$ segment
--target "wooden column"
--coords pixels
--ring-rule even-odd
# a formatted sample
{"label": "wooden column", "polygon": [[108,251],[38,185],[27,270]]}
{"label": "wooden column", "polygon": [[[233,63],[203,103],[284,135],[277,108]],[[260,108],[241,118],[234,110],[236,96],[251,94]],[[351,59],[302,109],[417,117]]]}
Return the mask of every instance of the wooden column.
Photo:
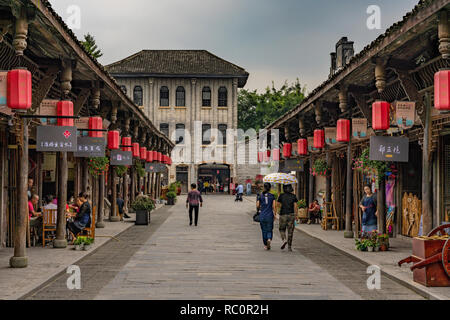
{"label": "wooden column", "polygon": [[116,176],[117,178],[116,172],[114,167],[111,167],[111,208],[110,221],[113,222],[119,222],[120,218],[117,211],[117,185]]}
{"label": "wooden column", "polygon": [[[86,159],[83,159],[84,165],[83,164],[82,177],[82,188],[81,192],[87,192],[88,186],[89,177],[88,164],[88,159],[84,158]],[[79,194],[75,195],[78,196],[78,195]]]}
{"label": "wooden column", "polygon": [[98,181],[98,187],[99,185],[98,192],[98,204],[96,222],[96,228],[104,228],[105,226],[103,219],[104,217],[104,207],[105,187],[105,174],[103,173],[99,176]]}
{"label": "wooden column", "polygon": [[124,208],[124,212],[128,212],[128,202],[129,204],[128,197],[128,193],[129,195],[128,189],[129,183],[128,185],[128,180],[127,175],[128,177],[128,171],[124,173],[123,180],[123,192]]}
{"label": "wooden column", "polygon": [[423,229],[423,235],[428,234],[433,228],[433,221],[432,217],[433,213],[432,206],[432,171],[431,148],[431,98],[428,92],[425,95],[425,109],[424,107],[425,117],[424,131],[423,142],[423,154],[422,165],[422,207]]}
{"label": "wooden column", "polygon": [[[312,203],[314,200],[314,176],[310,175],[309,178],[309,196],[308,201],[309,201],[308,205]],[[309,160],[310,166],[311,169],[313,166],[313,161],[312,156]]]}
{"label": "wooden column", "polygon": [[57,152],[58,162],[58,184],[57,207],[57,218],[56,237],[53,242],[53,248],[67,248],[66,231],[66,214],[67,192],[68,168],[67,156],[67,152]]}
{"label": "wooden column", "polygon": [[133,164],[130,169],[130,177],[131,181],[130,182],[131,186],[130,187],[131,191],[130,198],[130,207],[135,200],[136,190],[136,185],[135,168]]}
{"label": "wooden column", "polygon": [[385,212],[386,211],[385,204],[385,177],[383,176],[384,177],[379,177],[379,189],[377,193],[377,210],[378,214],[377,218],[378,222],[378,231],[381,233],[386,233]]}
{"label": "wooden column", "polygon": [[[325,201],[327,202],[331,202],[332,197],[332,177],[331,179],[332,174],[329,175],[331,176],[327,176],[326,179],[326,194]],[[327,152],[326,156],[326,160],[327,164],[331,169],[332,167],[332,154],[329,152]]]}
{"label": "wooden column", "polygon": [[[344,238],[353,238],[354,234],[353,235],[352,220],[352,205],[353,179],[352,160],[351,135],[349,140],[347,148],[347,156],[346,179],[346,194],[345,192],[346,197],[345,204],[346,202],[345,221],[345,227]],[[350,128],[350,132],[352,132],[351,130]]]}
{"label": "wooden column", "polygon": [[18,140],[18,157],[19,161],[18,168],[18,210],[15,223],[14,238],[14,255],[10,259],[10,266],[13,268],[23,268],[28,266],[28,258],[26,255],[26,239],[28,220],[29,219],[28,212],[28,198],[27,194],[28,174],[28,119],[21,119],[21,129],[23,141],[19,135]]}

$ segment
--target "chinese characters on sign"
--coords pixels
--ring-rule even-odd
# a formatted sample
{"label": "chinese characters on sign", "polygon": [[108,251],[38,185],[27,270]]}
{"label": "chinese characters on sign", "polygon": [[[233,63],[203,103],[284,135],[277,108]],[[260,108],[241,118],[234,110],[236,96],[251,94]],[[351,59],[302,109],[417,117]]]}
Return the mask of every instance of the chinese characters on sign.
{"label": "chinese characters on sign", "polygon": [[365,138],[367,135],[367,119],[363,118],[354,118],[356,119],[352,119],[352,136],[355,138]]}
{"label": "chinese characters on sign", "polygon": [[165,171],[166,167],[164,164],[158,163],[146,163],[145,166],[145,171],[148,172],[158,173],[163,172]]}
{"label": "chinese characters on sign", "polygon": [[76,127],[64,126],[37,126],[37,137],[36,150],[39,152],[77,152],[77,132]]}
{"label": "chinese characters on sign", "polygon": [[395,121],[399,128],[402,129],[407,129],[413,127],[415,120],[415,102],[401,101],[396,101],[395,104]]}
{"label": "chinese characters on sign", "polygon": [[78,137],[77,142],[77,152],[75,152],[75,157],[103,157],[105,156],[106,140],[105,138],[87,137]]}
{"label": "chinese characters on sign", "polygon": [[111,150],[110,166],[111,165],[123,165],[127,166],[128,165],[132,165],[133,156],[131,151]]}
{"label": "chinese characters on sign", "polygon": [[385,161],[408,162],[409,158],[409,139],[402,137],[393,137],[375,136],[370,137],[370,160]]}
{"label": "chinese characters on sign", "polygon": [[329,145],[334,144],[338,141],[336,140],[337,128],[335,127],[326,127],[325,130],[325,142]]}
{"label": "chinese characters on sign", "polygon": [[285,173],[289,173],[292,171],[304,172],[304,161],[300,159],[287,159],[286,161],[285,159],[283,166],[282,164],[281,172]]}

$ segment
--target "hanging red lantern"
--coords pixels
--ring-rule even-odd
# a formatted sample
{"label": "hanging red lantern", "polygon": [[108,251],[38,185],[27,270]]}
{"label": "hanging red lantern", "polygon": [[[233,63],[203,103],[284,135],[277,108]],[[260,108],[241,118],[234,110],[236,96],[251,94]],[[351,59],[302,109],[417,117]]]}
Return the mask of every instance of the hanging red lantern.
{"label": "hanging red lantern", "polygon": [[153,161],[153,152],[151,151],[147,151],[147,156],[146,161],[150,163]]}
{"label": "hanging red lantern", "polygon": [[152,152],[152,156],[153,162],[156,162],[157,160],[157,156],[158,158],[157,153],[156,151],[150,151]]}
{"label": "hanging red lantern", "polygon": [[171,157],[168,157],[168,162],[169,160],[168,164],[171,165],[172,165],[172,161]]}
{"label": "hanging red lantern", "polygon": [[257,160],[259,163],[263,162],[263,152],[258,152],[257,155]]}
{"label": "hanging red lantern", "polygon": [[325,142],[324,136],[325,138],[324,130],[322,129],[317,129],[315,130],[314,131],[314,148],[319,149],[320,149],[324,148]]}
{"label": "hanging red lantern", "polygon": [[303,155],[307,155],[308,151],[308,144],[307,139],[299,139],[297,142],[297,149],[298,155],[305,156]]}
{"label": "hanging red lantern", "polygon": [[145,147],[141,147],[140,150],[140,156],[141,160],[146,160],[147,158],[147,148]]}
{"label": "hanging red lantern", "polygon": [[263,158],[264,162],[268,162],[270,161],[270,157],[271,153],[270,150],[265,150],[267,151],[263,152]]}
{"label": "hanging red lantern", "polygon": [[272,152],[272,160],[275,161],[279,161],[280,159],[280,149],[276,148],[277,149],[273,149]]}
{"label": "hanging red lantern", "polygon": [[[90,117],[89,120],[88,124],[88,128],[92,130],[101,130],[103,127],[103,122],[101,117]],[[103,137],[103,132],[99,131],[89,131],[89,137]]]}
{"label": "hanging red lantern", "polygon": [[336,140],[339,142],[349,142],[350,140],[350,120],[346,119],[339,119],[337,122],[337,127]]}
{"label": "hanging red lantern", "polygon": [[163,154],[160,152],[158,152],[158,162],[162,163],[160,162],[162,162]]}
{"label": "hanging red lantern", "polygon": [[119,144],[120,138],[119,131],[113,130],[112,131],[108,131],[108,148],[111,150],[115,150],[119,149]]}
{"label": "hanging red lantern", "polygon": [[[59,101],[57,104],[57,116],[73,116],[73,105],[72,101],[65,100],[63,101]],[[60,126],[74,126],[74,120],[69,118],[58,118],[57,121],[57,125]]]}
{"label": "hanging red lantern", "polygon": [[390,105],[388,102],[384,101],[377,101],[372,104],[372,126],[373,130],[388,130],[390,126]]}
{"label": "hanging red lantern", "polygon": [[122,140],[122,151],[132,151],[131,138],[132,137],[123,137]]}
{"label": "hanging red lantern", "polygon": [[27,110],[31,108],[32,104],[32,77],[31,72],[25,69],[15,69],[9,71],[7,75],[7,104],[9,108],[14,109],[23,110]]}
{"label": "hanging red lantern", "polygon": [[291,157],[292,155],[292,144],[290,143],[285,143],[283,146],[283,157],[286,158],[286,159]]}
{"label": "hanging red lantern", "polygon": [[132,146],[132,153],[133,157],[140,158],[140,150],[139,143],[133,143]]}
{"label": "hanging red lantern", "polygon": [[450,111],[450,70],[442,70],[434,74],[434,106],[437,110],[444,111]]}

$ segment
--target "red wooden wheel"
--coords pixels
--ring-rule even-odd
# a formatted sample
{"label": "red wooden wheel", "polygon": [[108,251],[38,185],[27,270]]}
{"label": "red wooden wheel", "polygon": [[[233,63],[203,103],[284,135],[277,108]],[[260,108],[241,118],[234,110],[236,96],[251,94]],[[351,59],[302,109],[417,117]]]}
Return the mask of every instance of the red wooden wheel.
{"label": "red wooden wheel", "polygon": [[449,260],[450,252],[450,239],[448,239],[445,243],[442,250],[442,261],[443,267],[449,278],[450,278],[450,264]]}
{"label": "red wooden wheel", "polygon": [[446,231],[445,233],[445,229],[450,228],[450,224],[444,224],[446,225],[442,225],[438,227],[437,227],[430,232],[429,232],[427,236],[430,237],[435,235],[439,233],[442,236],[447,235]]}

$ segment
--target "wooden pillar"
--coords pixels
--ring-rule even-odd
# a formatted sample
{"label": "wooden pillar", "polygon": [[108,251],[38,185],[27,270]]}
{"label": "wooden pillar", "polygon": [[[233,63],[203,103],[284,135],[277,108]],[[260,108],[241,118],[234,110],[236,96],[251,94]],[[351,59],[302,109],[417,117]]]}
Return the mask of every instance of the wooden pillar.
{"label": "wooden pillar", "polygon": [[103,219],[104,217],[104,207],[105,187],[105,173],[103,173],[99,176],[98,181],[98,204],[96,222],[96,228],[104,228],[105,226]]}
{"label": "wooden pillar", "polygon": [[28,212],[28,198],[27,194],[28,174],[28,119],[22,119],[21,121],[23,141],[19,136],[18,151],[18,157],[19,161],[18,168],[18,210],[15,223],[14,238],[14,255],[10,259],[10,266],[13,268],[23,268],[28,266],[28,258],[26,255],[26,239],[28,220],[29,219]]}
{"label": "wooden pillar", "polygon": [[423,146],[422,173],[422,208],[423,230],[423,235],[428,234],[433,228],[433,221],[432,217],[433,213],[432,206],[432,175],[431,152],[431,98],[428,92],[425,95],[425,109],[424,107],[425,117],[424,131],[423,142]]}
{"label": "wooden pillar", "polygon": [[116,177],[117,177],[115,168],[111,166],[111,208],[110,221],[112,222],[116,222],[120,221],[120,218],[117,211],[117,184]]}
{"label": "wooden pillar", "polygon": [[302,196],[301,191],[301,186],[302,182],[301,180],[302,172],[298,171],[296,171],[297,184],[296,189],[296,193],[297,199],[301,199]]}
{"label": "wooden pillar", "polygon": [[379,175],[379,189],[377,193],[377,198],[378,226],[378,231],[383,234],[386,233],[385,212],[386,211],[385,204],[385,179],[384,175]]}
{"label": "wooden pillar", "polygon": [[68,168],[67,156],[67,152],[57,152],[58,162],[58,184],[57,207],[57,216],[56,237],[53,242],[53,248],[67,248],[66,231],[66,214],[67,192]]}
{"label": "wooden pillar", "polygon": [[124,173],[123,180],[123,192],[124,208],[124,212],[128,212],[128,192],[129,194],[128,189],[129,189],[128,186],[129,186],[128,181],[128,171]]}
{"label": "wooden pillar", "polygon": [[[344,238],[352,238],[354,237],[352,225],[352,203],[353,181],[352,158],[351,137],[350,135],[350,139],[348,143],[347,150],[347,156],[346,179],[346,194],[345,192],[346,197],[345,204],[346,202],[345,221],[345,227]],[[352,132],[351,130],[350,128],[350,132]]]}
{"label": "wooden pillar", "polygon": [[131,186],[130,187],[131,191],[130,198],[130,206],[135,201],[136,189],[136,177],[135,168],[133,164],[130,169],[130,177],[131,181],[130,182]]}
{"label": "wooden pillar", "polygon": [[[332,191],[332,187],[331,183],[333,182],[331,180],[332,172],[329,177],[328,175],[326,178],[326,194],[325,201],[327,202],[331,202]],[[326,157],[326,161],[329,168],[332,168],[332,156],[330,152],[327,152]]]}
{"label": "wooden pillar", "polygon": [[[88,186],[89,175],[88,166],[88,159],[85,158],[83,161],[84,163],[83,167],[82,182],[82,192],[87,192]],[[75,195],[78,196],[78,195],[79,194]]]}
{"label": "wooden pillar", "polygon": [[[312,203],[314,200],[314,176],[310,175],[309,178],[309,196],[308,201],[309,201],[308,205]],[[311,169],[313,166],[313,161],[312,156],[309,160],[310,166]]]}

